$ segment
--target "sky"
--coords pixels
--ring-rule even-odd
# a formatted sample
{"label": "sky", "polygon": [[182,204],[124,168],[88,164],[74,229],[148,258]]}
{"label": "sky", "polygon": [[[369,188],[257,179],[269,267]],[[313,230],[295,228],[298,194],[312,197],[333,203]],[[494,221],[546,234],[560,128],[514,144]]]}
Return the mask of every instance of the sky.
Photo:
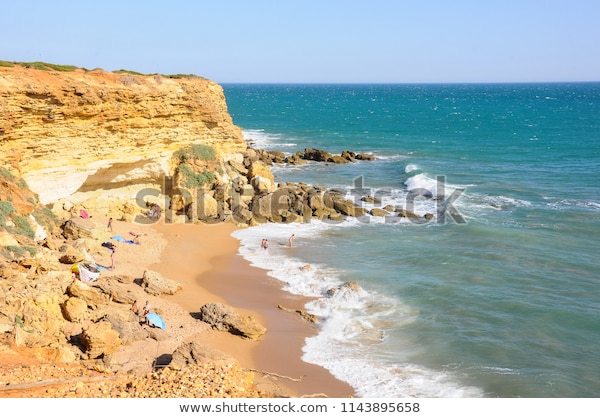
{"label": "sky", "polygon": [[147,73],[195,73],[219,82],[326,83],[390,83],[600,81],[600,0],[436,0],[317,0],[125,1],[5,1],[0,9],[0,60],[21,61],[42,61],[110,70],[125,68]]}

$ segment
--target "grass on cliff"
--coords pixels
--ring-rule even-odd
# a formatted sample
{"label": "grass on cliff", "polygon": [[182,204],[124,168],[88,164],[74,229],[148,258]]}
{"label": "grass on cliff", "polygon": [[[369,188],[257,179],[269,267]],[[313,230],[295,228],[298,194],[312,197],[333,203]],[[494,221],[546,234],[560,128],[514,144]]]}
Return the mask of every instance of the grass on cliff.
{"label": "grass on cliff", "polygon": [[184,186],[191,189],[203,186],[210,183],[215,180],[216,177],[214,173],[206,171],[199,173],[193,171],[192,167],[188,164],[181,164],[178,169],[180,174],[184,180]]}
{"label": "grass on cliff", "polygon": [[180,163],[186,163],[191,161],[195,159],[206,161],[212,161],[216,160],[216,153],[213,147],[208,145],[200,144],[193,144],[193,145],[183,148],[179,150],[174,153],[174,157],[179,160]]}
{"label": "grass on cliff", "polygon": [[25,236],[29,238],[34,238],[35,233],[29,222],[27,218],[23,216],[18,215],[13,217],[13,222],[15,226],[10,228],[9,232],[20,235]]}
{"label": "grass on cliff", "polygon": [[0,201],[0,227],[5,227],[7,219],[15,210],[13,205],[12,202],[6,201]]}
{"label": "grass on cliff", "polygon": [[[37,61],[33,62],[24,62],[0,60],[0,67],[10,67],[19,66],[36,69],[44,71],[56,71],[67,72],[74,71],[78,69],[81,69],[87,72],[89,71],[102,70],[101,68],[96,68],[92,70],[83,67],[79,67],[72,65],[63,65]],[[114,73],[119,73],[140,76],[151,76],[156,75],[172,79],[197,78],[204,79],[204,78],[194,74],[183,74],[185,73],[171,74],[149,73],[148,74],[126,69],[113,70]]]}
{"label": "grass on cliff", "polygon": [[6,180],[13,182],[17,179],[16,178],[6,167],[0,167],[0,177]]}
{"label": "grass on cliff", "polygon": [[12,254],[23,257],[29,254],[31,256],[35,256],[37,252],[37,248],[30,246],[8,246],[2,248],[2,252],[5,258],[10,259]]}
{"label": "grass on cliff", "polygon": [[65,72],[72,71],[76,70],[80,68],[72,65],[66,65],[54,64],[43,62],[35,61],[37,62],[32,62],[0,61],[0,67],[13,67],[16,65],[21,66],[27,68],[31,68],[46,71],[58,71]]}
{"label": "grass on cliff", "polygon": [[35,209],[32,214],[33,216],[39,224],[47,228],[50,228],[59,223],[57,216],[49,209],[45,207],[40,207]]}

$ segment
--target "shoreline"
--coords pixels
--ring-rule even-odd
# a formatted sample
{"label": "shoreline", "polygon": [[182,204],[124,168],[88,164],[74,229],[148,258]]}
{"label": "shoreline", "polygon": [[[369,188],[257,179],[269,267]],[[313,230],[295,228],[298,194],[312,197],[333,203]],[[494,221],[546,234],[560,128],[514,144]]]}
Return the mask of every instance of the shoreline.
{"label": "shoreline", "polygon": [[331,397],[350,397],[355,395],[354,389],[346,383],[337,379],[326,369],[320,366],[304,362],[301,357],[305,338],[318,333],[316,326],[301,319],[298,315],[277,309],[278,304],[294,309],[302,309],[310,298],[290,294],[282,289],[281,282],[267,275],[267,271],[253,266],[238,253],[240,242],[231,235],[237,228],[234,224],[167,224],[161,222],[150,227],[160,234],[167,243],[160,256],[160,261],[150,267],[160,273],[181,283],[185,288],[173,296],[164,296],[165,300],[176,303],[191,314],[200,310],[203,303],[220,302],[231,305],[239,312],[252,315],[267,328],[267,332],[260,341],[250,341],[224,332],[212,331],[205,332],[204,342],[235,357],[243,367],[255,370],[257,387],[268,389],[283,396],[310,396],[325,395]]}

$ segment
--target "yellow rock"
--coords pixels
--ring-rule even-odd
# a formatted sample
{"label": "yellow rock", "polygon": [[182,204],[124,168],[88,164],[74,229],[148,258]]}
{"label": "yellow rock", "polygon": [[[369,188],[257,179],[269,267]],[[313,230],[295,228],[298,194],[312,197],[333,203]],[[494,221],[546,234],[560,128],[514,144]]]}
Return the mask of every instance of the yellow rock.
{"label": "yellow rock", "polygon": [[192,143],[212,144],[219,153],[237,153],[246,149],[240,129],[234,125],[227,109],[223,89],[217,84],[200,77],[186,77],[175,79],[158,76],[139,76],[128,74],[78,70],[67,72],[45,71],[15,66],[0,68],[0,166],[17,165],[31,189],[39,194],[41,202],[45,204],[73,195],[81,202],[100,195],[109,195],[124,189],[126,198],[131,199],[143,187],[160,185],[164,177],[172,174],[171,159],[173,152]]}

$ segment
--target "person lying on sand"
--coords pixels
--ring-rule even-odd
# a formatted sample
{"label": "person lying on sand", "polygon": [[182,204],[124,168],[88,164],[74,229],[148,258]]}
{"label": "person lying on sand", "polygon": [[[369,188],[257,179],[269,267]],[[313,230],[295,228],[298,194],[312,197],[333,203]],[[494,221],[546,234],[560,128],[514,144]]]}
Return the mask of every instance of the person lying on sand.
{"label": "person lying on sand", "polygon": [[133,242],[138,245],[141,245],[140,237],[143,236],[147,235],[146,234],[136,233],[130,231],[129,234],[134,237]]}

